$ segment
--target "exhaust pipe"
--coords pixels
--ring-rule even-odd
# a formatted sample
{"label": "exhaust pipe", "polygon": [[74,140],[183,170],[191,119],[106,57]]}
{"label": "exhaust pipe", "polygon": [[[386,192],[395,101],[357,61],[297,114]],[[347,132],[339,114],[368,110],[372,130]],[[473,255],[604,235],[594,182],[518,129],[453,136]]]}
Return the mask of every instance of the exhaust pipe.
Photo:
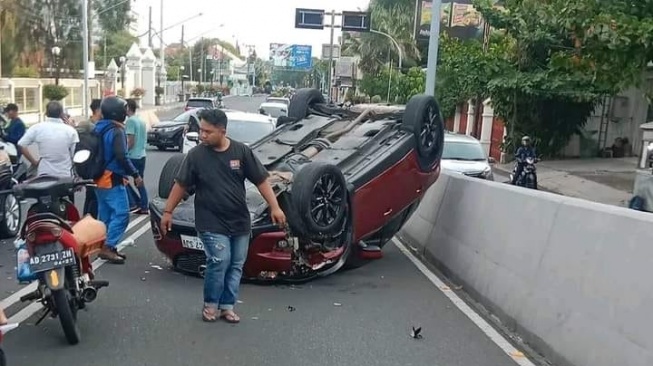
{"label": "exhaust pipe", "polygon": [[81,296],[84,301],[84,302],[89,303],[93,301],[97,298],[97,291],[98,290],[93,287],[87,287],[82,290],[82,292]]}

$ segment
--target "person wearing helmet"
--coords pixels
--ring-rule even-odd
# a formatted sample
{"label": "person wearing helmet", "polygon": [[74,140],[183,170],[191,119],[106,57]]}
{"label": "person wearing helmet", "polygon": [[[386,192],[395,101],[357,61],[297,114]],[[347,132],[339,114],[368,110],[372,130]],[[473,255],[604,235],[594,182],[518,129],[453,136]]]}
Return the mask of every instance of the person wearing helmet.
{"label": "person wearing helmet", "polygon": [[107,227],[107,237],[105,246],[98,256],[112,264],[123,264],[126,258],[124,254],[118,252],[117,247],[126,231],[129,221],[129,202],[127,194],[126,185],[130,176],[134,178],[135,183],[138,188],[144,183],[138,171],[127,157],[128,148],[124,125],[127,115],[127,104],[124,99],[114,96],[104,97],[100,105],[102,119],[97,122],[94,130],[98,135],[102,136],[103,158],[106,165],[104,174],[96,180],[96,194],[98,202],[98,215],[100,220],[104,222]]}
{"label": "person wearing helmet", "polygon": [[521,142],[521,146],[517,150],[515,154],[516,165],[515,170],[511,184],[515,185],[524,168],[525,164],[525,160],[530,157],[535,158],[537,157],[535,148],[531,144],[531,138],[528,136],[523,136]]}

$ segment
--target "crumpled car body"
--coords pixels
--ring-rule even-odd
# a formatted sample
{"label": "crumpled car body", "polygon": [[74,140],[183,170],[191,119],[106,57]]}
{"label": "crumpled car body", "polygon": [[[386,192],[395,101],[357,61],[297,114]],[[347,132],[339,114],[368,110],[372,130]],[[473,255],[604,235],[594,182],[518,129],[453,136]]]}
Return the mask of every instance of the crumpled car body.
{"label": "crumpled car body", "polygon": [[[252,236],[243,275],[245,280],[300,282],[331,274],[343,268],[355,268],[382,256],[382,249],[408,219],[429,187],[439,178],[443,144],[444,126],[437,103],[432,96],[416,95],[404,106],[360,105],[349,108],[326,104],[320,91],[313,89],[300,89],[287,108],[289,121],[250,146],[270,173],[269,181],[288,220],[288,228],[279,228],[271,222],[267,204],[254,185],[247,183],[247,202],[252,222]],[[171,157],[161,173],[159,195],[150,202],[150,218],[156,246],[172,263],[175,269],[189,273],[203,275],[206,258],[194,227],[193,191],[173,212],[173,229],[162,238],[159,225],[167,194],[173,184],[174,174],[183,160],[183,155]]]}

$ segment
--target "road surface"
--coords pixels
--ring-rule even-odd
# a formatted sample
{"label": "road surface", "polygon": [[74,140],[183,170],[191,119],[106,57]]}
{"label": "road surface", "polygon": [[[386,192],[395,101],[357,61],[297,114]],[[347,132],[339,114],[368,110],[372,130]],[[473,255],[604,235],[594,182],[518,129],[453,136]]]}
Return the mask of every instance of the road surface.
{"label": "road surface", "polygon": [[[135,245],[126,248],[127,262],[124,266],[105,264],[98,270],[99,277],[110,281],[110,286],[100,291],[98,299],[78,316],[83,341],[75,347],[65,343],[58,320],[49,318],[35,327],[36,316],[29,316],[38,307],[12,302],[21,286],[15,283],[13,248],[10,241],[3,241],[0,263],[5,279],[0,282],[0,290],[5,298],[1,303],[14,321],[22,320],[19,328],[7,334],[3,345],[11,365],[151,366],[258,365],[371,365],[506,366],[518,364],[509,357],[510,345],[501,347],[487,335],[493,332],[473,322],[475,315],[455,304],[426,276],[427,270],[418,267],[393,244],[387,245],[384,258],[359,269],[344,272],[300,286],[274,286],[242,285],[241,303],[236,307],[243,321],[237,325],[201,322],[200,315],[202,300],[202,280],[172,272],[162,255],[155,249],[147,217],[132,215],[132,224],[127,235],[135,239]],[[175,153],[148,150],[145,181],[150,194],[155,194],[159,172],[166,160]],[[255,111],[262,98],[234,97],[225,100],[228,108]],[[422,326],[423,339],[413,339],[409,335],[412,326]],[[160,116],[161,120],[174,115],[175,111]]]}

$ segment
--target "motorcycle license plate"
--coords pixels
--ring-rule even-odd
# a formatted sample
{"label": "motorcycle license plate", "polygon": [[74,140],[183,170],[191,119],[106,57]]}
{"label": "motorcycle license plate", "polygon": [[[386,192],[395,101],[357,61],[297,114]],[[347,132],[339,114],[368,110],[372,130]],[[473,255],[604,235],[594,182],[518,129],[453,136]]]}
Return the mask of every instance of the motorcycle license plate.
{"label": "motorcycle license plate", "polygon": [[203,243],[199,237],[183,235],[180,235],[181,239],[182,245],[184,248],[196,250],[200,251],[204,251],[204,247]]}
{"label": "motorcycle license plate", "polygon": [[49,253],[44,253],[32,256],[29,260],[30,269],[33,273],[46,271],[51,269],[63,267],[77,263],[73,249],[65,249]]}

